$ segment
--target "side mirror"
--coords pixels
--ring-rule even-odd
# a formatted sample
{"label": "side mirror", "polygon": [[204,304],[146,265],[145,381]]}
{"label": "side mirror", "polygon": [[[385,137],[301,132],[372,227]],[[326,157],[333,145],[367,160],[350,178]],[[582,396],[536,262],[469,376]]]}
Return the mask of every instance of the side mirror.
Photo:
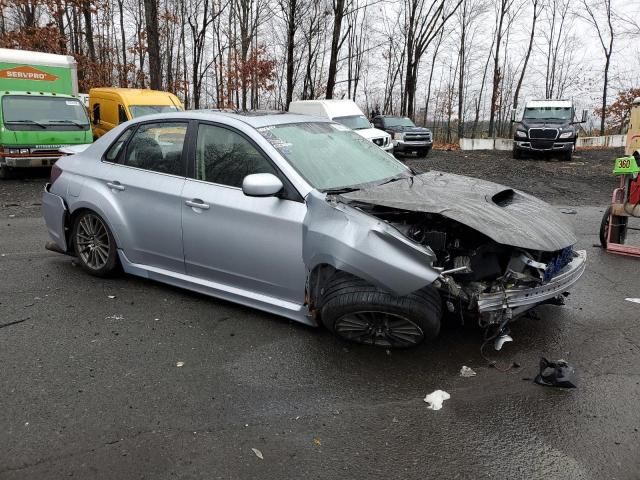
{"label": "side mirror", "polygon": [[247,176],[243,179],[242,188],[244,195],[252,197],[267,197],[274,196],[281,192],[284,186],[281,180],[271,173],[259,173],[257,174],[252,174]]}
{"label": "side mirror", "polygon": [[585,123],[587,120],[588,111],[586,109],[582,111],[582,118],[580,123]]}
{"label": "side mirror", "polygon": [[516,114],[516,109],[514,108],[512,109],[511,110],[511,116],[510,120],[512,124],[513,123],[515,122]]}

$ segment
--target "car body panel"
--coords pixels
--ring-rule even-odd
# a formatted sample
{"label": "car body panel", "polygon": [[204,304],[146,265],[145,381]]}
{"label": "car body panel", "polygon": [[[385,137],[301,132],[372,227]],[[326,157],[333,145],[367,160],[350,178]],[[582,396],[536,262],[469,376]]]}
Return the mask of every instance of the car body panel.
{"label": "car body panel", "polygon": [[48,191],[50,186],[48,183],[42,195],[42,210],[48,232],[51,238],[62,251],[67,251],[67,246],[65,226],[65,219],[68,212],[67,211],[63,198]]}
{"label": "car body panel", "polygon": [[307,197],[308,212],[304,222],[303,255],[304,262],[310,271],[320,265],[330,265],[337,269],[351,273],[398,295],[406,295],[433,282],[440,274],[431,266],[434,258],[433,252],[407,239],[396,230],[382,221],[339,202],[327,202],[323,194],[315,192]]}
{"label": "car body panel", "polygon": [[544,202],[534,197],[498,184],[482,180],[458,175],[434,171],[431,171],[406,180],[402,180],[341,195],[347,200],[411,211],[436,213],[470,227],[484,234],[501,244],[542,251],[555,251],[574,244],[577,240],[570,225],[562,217],[560,213]]}
{"label": "car body panel", "polygon": [[[302,260],[302,224],[306,211],[305,203],[273,197],[251,197],[244,195],[242,189],[190,179],[186,182],[182,197],[182,225],[185,266],[188,275],[302,304],[304,300],[305,266]],[[187,206],[184,201],[200,200],[210,207],[206,209]]]}

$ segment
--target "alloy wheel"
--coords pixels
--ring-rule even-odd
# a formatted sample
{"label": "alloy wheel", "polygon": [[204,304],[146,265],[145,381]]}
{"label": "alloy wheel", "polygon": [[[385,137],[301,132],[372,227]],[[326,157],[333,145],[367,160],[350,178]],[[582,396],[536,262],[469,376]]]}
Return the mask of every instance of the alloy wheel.
{"label": "alloy wheel", "polygon": [[377,311],[362,311],[347,314],[336,320],[334,327],[337,334],[348,340],[360,343],[385,347],[409,347],[419,344],[424,338],[424,333],[418,325],[402,315]]}
{"label": "alloy wheel", "polygon": [[107,229],[102,220],[97,216],[93,214],[86,214],[79,220],[75,241],[78,247],[78,253],[85,265],[94,270],[99,270],[107,265],[111,246]]}

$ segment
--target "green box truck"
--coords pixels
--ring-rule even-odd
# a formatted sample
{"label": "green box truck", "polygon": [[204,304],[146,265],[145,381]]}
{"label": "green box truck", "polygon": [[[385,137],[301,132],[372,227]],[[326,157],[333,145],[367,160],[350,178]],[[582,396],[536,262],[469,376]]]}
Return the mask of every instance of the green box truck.
{"label": "green box truck", "polygon": [[73,145],[87,144],[92,142],[92,134],[86,109],[78,97],[77,65],[73,57],[69,56],[10,49],[0,49],[0,178],[8,178],[18,169],[33,167],[51,166],[62,155],[61,148]]}

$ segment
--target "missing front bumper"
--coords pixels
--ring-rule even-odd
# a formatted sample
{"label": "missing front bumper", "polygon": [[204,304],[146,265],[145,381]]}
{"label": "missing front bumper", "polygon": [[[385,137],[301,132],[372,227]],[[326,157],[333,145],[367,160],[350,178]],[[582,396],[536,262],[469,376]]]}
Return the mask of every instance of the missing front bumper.
{"label": "missing front bumper", "polygon": [[479,313],[487,313],[497,311],[506,308],[516,309],[521,312],[554,298],[562,294],[571,288],[579,279],[585,271],[587,254],[585,250],[575,251],[575,257],[550,281],[538,287],[525,289],[512,289],[499,292],[480,294],[477,301],[478,309]]}

